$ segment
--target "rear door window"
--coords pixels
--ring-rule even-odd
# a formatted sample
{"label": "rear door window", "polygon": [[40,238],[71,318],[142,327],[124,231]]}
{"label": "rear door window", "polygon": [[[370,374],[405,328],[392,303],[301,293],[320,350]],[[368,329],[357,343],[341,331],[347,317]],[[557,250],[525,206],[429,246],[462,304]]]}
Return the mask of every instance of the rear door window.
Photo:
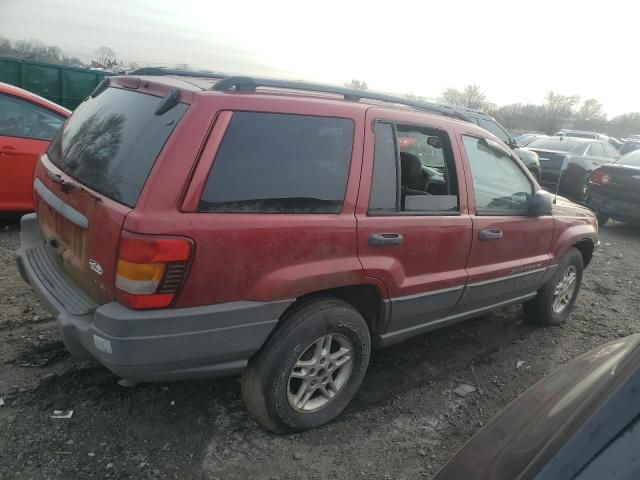
{"label": "rear door window", "polygon": [[354,125],[352,120],[341,118],[256,112],[235,112],[233,116],[215,158],[198,207],[199,211],[231,213],[337,213],[341,211],[345,194],[352,149]]}
{"label": "rear door window", "polygon": [[448,134],[443,130],[422,126],[376,122],[375,134],[374,168],[369,208],[369,215],[389,215],[398,214],[425,215],[456,215],[459,211],[459,201],[453,153]]}
{"label": "rear door window", "polygon": [[94,98],[90,97],[77,108],[50,146],[48,155],[52,162],[69,175],[83,184],[104,195],[131,207],[135,205],[152,167],[167,139],[187,109],[187,105],[180,103],[161,115],[154,114],[163,98],[117,88],[108,88]]}

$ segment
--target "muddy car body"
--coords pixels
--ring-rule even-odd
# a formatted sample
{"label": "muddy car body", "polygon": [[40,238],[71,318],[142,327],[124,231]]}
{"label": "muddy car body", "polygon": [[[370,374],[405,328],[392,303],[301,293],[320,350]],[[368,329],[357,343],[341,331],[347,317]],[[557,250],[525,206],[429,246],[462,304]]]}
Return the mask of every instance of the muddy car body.
{"label": "muddy car body", "polygon": [[[65,344],[73,353],[92,356],[120,376],[135,381],[167,380],[243,373],[243,395],[248,408],[267,428],[278,432],[303,431],[331,420],[349,403],[365,374],[371,347],[383,346],[510,304],[525,303],[526,318],[545,326],[565,321],[577,297],[582,274],[597,243],[597,223],[591,211],[568,202],[554,204],[518,158],[499,139],[475,125],[457,120],[439,107],[396,99],[343,89],[239,77],[216,80],[166,77],[116,77],[103,84],[78,108],[37,164],[34,187],[36,214],[24,217],[18,263],[21,273],[58,320]],[[400,151],[400,139],[416,138],[419,133],[432,148],[441,150],[439,171],[422,163],[418,155]]]}

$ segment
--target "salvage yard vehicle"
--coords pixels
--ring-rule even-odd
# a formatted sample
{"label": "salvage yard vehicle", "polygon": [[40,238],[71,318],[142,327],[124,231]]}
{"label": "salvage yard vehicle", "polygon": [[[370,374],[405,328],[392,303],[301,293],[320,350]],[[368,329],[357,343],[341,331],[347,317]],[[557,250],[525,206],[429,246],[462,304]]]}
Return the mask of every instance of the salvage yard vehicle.
{"label": "salvage yard vehicle", "polygon": [[35,164],[40,155],[46,151],[51,140],[71,112],[56,104],[22,89],[0,82],[0,211],[24,212],[33,210],[32,195],[33,174]]}
{"label": "salvage yard vehicle", "polygon": [[601,480],[606,479],[635,480],[640,478],[640,465],[637,459],[637,451],[640,440],[640,403],[637,396],[640,391],[640,335],[633,335],[609,343],[580,356],[531,387],[499,413],[452,457],[446,465],[434,476],[434,480],[464,479],[487,480],[503,479],[570,480]]}
{"label": "salvage yard vehicle", "polygon": [[640,150],[635,150],[622,157],[612,164],[605,165],[593,171],[589,180],[587,199],[587,205],[597,213],[598,222],[602,226],[611,218],[620,221],[633,224],[640,224]]}
{"label": "salvage yard vehicle", "polygon": [[620,157],[619,153],[606,141],[588,139],[577,137],[558,136],[534,141],[527,147],[538,154],[542,171],[541,183],[543,187],[566,196],[575,201],[585,202],[587,198],[587,189],[591,172],[602,165],[610,163]]}
{"label": "salvage yard vehicle", "polygon": [[555,204],[513,152],[496,137],[440,106],[361,91],[298,82],[232,77],[218,79],[165,76],[127,77],[107,79],[78,107],[37,164],[34,185],[36,213],[23,217],[17,262],[21,274],[58,321],[63,340],[71,353],[94,357],[114,373],[133,382],[170,380],[242,373],[242,395],[249,410],[267,429],[284,434],[320,426],[337,416],[353,398],[365,374],[372,347],[381,347],[512,304],[524,304],[525,318],[540,325],[559,325],[567,319],[577,298],[584,268],[589,264],[598,241],[596,217],[588,209],[559,199]]}

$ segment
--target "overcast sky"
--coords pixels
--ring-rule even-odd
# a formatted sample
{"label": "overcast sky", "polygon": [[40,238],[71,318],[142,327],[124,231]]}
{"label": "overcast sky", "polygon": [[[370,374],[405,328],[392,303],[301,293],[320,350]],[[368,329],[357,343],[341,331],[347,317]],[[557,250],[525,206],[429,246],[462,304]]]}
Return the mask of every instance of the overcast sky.
{"label": "overcast sky", "polygon": [[546,91],[597,98],[610,116],[629,111],[640,111],[640,84],[636,76],[639,41],[640,6],[639,2],[611,0],[606,2],[553,0],[519,1],[471,0],[355,2],[343,1],[280,1],[112,0],[107,1],[73,0],[0,0],[0,34],[12,39],[36,39],[62,48],[65,53],[88,61],[97,47],[108,46],[127,62],[173,66],[178,63],[224,72],[257,74],[340,84],[354,77],[368,82],[370,89],[401,94],[411,93],[436,99],[446,87],[462,87],[471,83],[478,84],[493,103],[542,103]]}

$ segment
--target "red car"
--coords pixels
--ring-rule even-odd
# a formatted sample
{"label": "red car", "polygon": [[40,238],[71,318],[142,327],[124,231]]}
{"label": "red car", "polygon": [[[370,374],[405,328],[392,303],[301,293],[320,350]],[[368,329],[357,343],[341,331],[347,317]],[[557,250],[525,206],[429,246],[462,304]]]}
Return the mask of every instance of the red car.
{"label": "red car", "polygon": [[[584,267],[588,265],[598,240],[596,218],[588,209],[560,200],[555,204],[513,152],[488,131],[458,119],[446,108],[372,93],[291,82],[232,77],[219,80],[171,77],[131,76],[107,79],[78,107],[37,164],[34,184],[36,213],[23,217],[17,267],[59,323],[62,337],[70,352],[95,358],[118,375],[135,383],[243,373],[243,397],[248,408],[264,426],[278,433],[314,428],[337,416],[355,395],[366,371],[371,350],[511,304],[524,303],[526,319],[541,325],[557,325],[567,319],[577,297]],[[414,154],[399,147],[402,138],[420,138]]]}
{"label": "red car", "polygon": [[0,82],[0,172],[0,211],[33,211],[32,191],[34,166],[39,156],[46,151],[51,140],[71,112],[65,108],[20,88]]}

